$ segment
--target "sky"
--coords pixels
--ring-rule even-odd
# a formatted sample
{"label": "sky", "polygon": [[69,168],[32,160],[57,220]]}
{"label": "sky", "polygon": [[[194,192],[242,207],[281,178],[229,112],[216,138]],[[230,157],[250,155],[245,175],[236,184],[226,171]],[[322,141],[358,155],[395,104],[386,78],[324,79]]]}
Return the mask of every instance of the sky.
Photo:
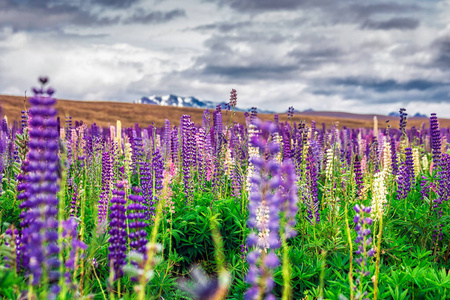
{"label": "sky", "polygon": [[238,107],[245,108],[255,107],[284,113],[292,105],[296,110],[337,111],[386,114],[405,107],[410,115],[435,113],[450,119],[450,0],[384,0],[95,0],[0,0],[0,94],[23,96],[26,89],[29,95],[39,76],[48,76],[58,98],[80,100],[99,100],[131,102],[143,96],[173,94],[220,102],[228,101],[231,88],[238,91]]}

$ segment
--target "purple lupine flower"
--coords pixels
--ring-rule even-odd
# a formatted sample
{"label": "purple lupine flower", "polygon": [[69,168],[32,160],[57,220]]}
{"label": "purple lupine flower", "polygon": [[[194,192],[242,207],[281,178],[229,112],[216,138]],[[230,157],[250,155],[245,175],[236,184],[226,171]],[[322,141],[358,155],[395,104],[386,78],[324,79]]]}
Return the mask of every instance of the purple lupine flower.
{"label": "purple lupine flower", "polygon": [[435,113],[432,113],[430,119],[430,135],[431,141],[430,139],[433,159],[434,168],[437,168],[438,166],[441,155],[441,139],[439,125],[438,119]]}
{"label": "purple lupine flower", "polygon": [[395,177],[398,173],[398,165],[397,156],[396,143],[395,139],[391,136],[390,138],[391,154],[391,159],[392,173]]}
{"label": "purple lupine flower", "polygon": [[127,218],[129,222],[128,226],[130,230],[129,238],[130,240],[130,249],[138,252],[144,255],[146,254],[147,232],[143,229],[146,227],[144,211],[148,208],[143,204],[144,198],[139,194],[143,191],[138,187],[133,187],[133,193],[135,194],[129,196],[129,199],[133,202],[128,204],[127,209]]}
{"label": "purple lupine flower", "polygon": [[183,115],[182,120],[182,165],[183,179],[185,187],[186,204],[192,203],[193,199],[193,193],[194,191],[192,174],[191,173],[191,169],[194,165],[195,153],[195,137],[193,134],[193,123],[189,115]]}
{"label": "purple lupine flower", "polygon": [[56,195],[59,189],[57,182],[59,161],[58,154],[58,137],[56,117],[57,112],[54,106],[56,99],[52,98],[53,90],[50,88],[45,91],[43,86],[39,89],[34,88],[35,95],[28,100],[32,106],[29,111],[30,115],[29,123],[30,129],[29,134],[30,138],[29,145],[27,172],[24,179],[26,183],[26,199],[19,205],[23,209],[22,230],[22,238],[24,261],[24,265],[33,276],[33,284],[37,285],[40,281],[44,270],[47,275],[48,282],[55,282],[59,276],[58,269],[60,261],[56,258],[59,251],[57,243],[58,237],[57,207],[58,201]]}
{"label": "purple lupine flower", "polygon": [[287,117],[289,119],[291,119],[293,117],[294,113],[294,107],[292,106],[288,108]]}
{"label": "purple lupine flower", "polygon": [[397,178],[397,188],[398,186],[397,193],[397,198],[398,200],[402,199],[406,199],[407,195],[410,190],[410,186],[409,177],[407,172],[407,168],[404,162],[401,162]]}
{"label": "purple lupine flower", "polygon": [[412,187],[414,187],[415,183],[414,163],[414,161],[412,153],[412,149],[409,147],[407,148],[405,148],[405,160],[406,172],[406,176],[408,176],[408,180],[407,181],[409,188],[408,187],[408,192],[411,191]]}
{"label": "purple lupine flower", "polygon": [[235,201],[237,201],[237,199],[241,197],[242,182],[243,182],[242,174],[235,169],[237,168],[232,168],[231,171],[230,175],[231,183],[231,187],[232,191],[231,192],[233,197],[235,197]]}
{"label": "purple lupine flower", "polygon": [[214,134],[215,143],[214,154],[217,156],[219,152],[220,152],[224,141],[223,130],[222,114],[220,109],[220,105],[218,105],[216,111],[214,111],[213,116],[213,122],[214,130],[215,136]]}
{"label": "purple lupine flower", "polygon": [[72,195],[70,205],[71,203],[70,212],[70,217],[78,217],[77,204],[78,193],[78,189],[77,185],[73,182],[73,178],[70,178],[68,183],[69,191],[72,191]]}
{"label": "purple lupine flower", "polygon": [[124,199],[125,193],[123,183],[116,183],[116,189],[112,190],[113,196],[111,200],[110,215],[109,232],[110,236],[109,241],[109,253],[108,258],[114,270],[116,278],[120,278],[123,274],[122,267],[126,263],[125,261],[127,249],[127,237],[125,209],[126,200]]}
{"label": "purple lupine flower", "polygon": [[366,277],[370,275],[370,271],[368,269],[368,259],[374,256],[376,252],[375,248],[368,249],[372,243],[371,231],[369,227],[373,221],[369,216],[371,211],[371,207],[358,206],[358,204],[353,207],[356,213],[353,221],[356,225],[354,230],[357,232],[357,236],[355,242],[357,246],[355,261],[358,265],[359,269],[357,273],[359,274],[355,282],[355,290],[359,289],[360,295],[367,295],[367,291],[363,291],[362,280]]}
{"label": "purple lupine flower", "polygon": [[112,180],[112,163],[111,158],[109,152],[105,151],[102,154],[102,183],[100,196],[98,208],[98,223],[99,225],[107,221],[108,207],[109,197]]}
{"label": "purple lupine flower", "polygon": [[178,160],[179,152],[179,142],[178,131],[176,126],[174,126],[172,131],[171,134],[171,154],[172,162],[176,165],[178,165],[179,159]]}
{"label": "purple lupine flower", "polygon": [[436,199],[433,200],[433,212],[435,217],[439,222],[434,227],[432,238],[433,250],[437,249],[437,243],[442,240],[443,236],[443,225],[440,220],[443,215],[442,205],[443,201],[448,201],[449,193],[450,171],[450,157],[447,153],[443,153],[439,162],[439,167],[437,185],[437,193]]}
{"label": "purple lupine flower", "polygon": [[402,134],[402,135],[406,135],[406,131],[407,115],[408,115],[405,111],[407,110],[404,108],[400,108],[399,114],[400,118],[399,124],[399,128]]}
{"label": "purple lupine flower", "polygon": [[77,221],[72,217],[67,220],[63,222],[63,235],[65,238],[70,240],[69,254],[69,258],[65,263],[67,270],[64,275],[67,283],[71,283],[71,273],[75,272],[76,262],[76,255],[79,250],[84,250],[87,248],[86,244],[78,239],[78,233],[77,229],[78,225]]}
{"label": "purple lupine flower", "polygon": [[269,153],[267,161],[258,156],[252,156],[251,160],[254,167],[254,175],[251,179],[252,183],[249,198],[249,213],[248,226],[252,229],[252,233],[248,236],[247,245],[251,248],[257,248],[248,254],[249,270],[247,274],[246,281],[252,285],[244,295],[244,299],[256,299],[260,297],[271,297],[274,284],[271,271],[276,268],[280,262],[273,250],[280,247],[281,243],[279,234],[280,228],[280,217],[283,216],[286,222],[283,231],[288,239],[296,234],[293,228],[295,224],[295,216],[297,212],[298,193],[296,183],[296,176],[294,166],[290,160],[284,161],[282,165],[274,158],[280,150],[280,146],[276,141],[268,142],[265,137],[269,137],[276,131],[276,126],[272,123],[263,123],[255,118],[254,125],[261,131],[261,135],[252,137],[252,146],[258,148],[260,153]]}
{"label": "purple lupine flower", "polygon": [[158,149],[156,149],[153,153],[152,164],[151,168],[152,174],[152,186],[155,193],[154,195],[152,191],[152,196],[150,202],[150,210],[151,210],[153,215],[154,215],[154,211],[156,207],[155,207],[158,202],[158,195],[159,191],[163,188],[162,183],[164,167],[163,160],[161,155]]}
{"label": "purple lupine flower", "polygon": [[23,133],[26,129],[28,125],[28,112],[24,110],[22,110],[21,113],[21,133]]}
{"label": "purple lupine flower", "polygon": [[363,183],[363,176],[361,168],[361,164],[358,155],[355,155],[355,159],[353,167],[353,169],[355,176],[355,181],[357,190],[357,194],[360,195],[364,186]]}
{"label": "purple lupine flower", "polygon": [[230,93],[230,96],[229,105],[231,108],[235,108],[237,104],[237,91],[233,88]]}
{"label": "purple lupine flower", "polygon": [[304,186],[303,197],[303,201],[307,208],[307,219],[312,223],[314,222],[319,224],[320,220],[319,201],[317,191],[317,178],[315,157],[311,148],[309,146],[306,161],[306,186]]}
{"label": "purple lupine flower", "polygon": [[[270,208],[274,207],[273,202],[277,202],[274,190],[278,187],[281,180],[279,177],[280,167],[279,163],[272,159],[266,161],[257,156],[253,156],[251,159],[255,169],[249,196],[249,215],[248,226],[259,233],[258,237],[254,231],[248,236],[247,245],[252,248],[257,245],[257,250],[253,250],[248,254],[247,259],[249,263],[249,270],[246,277],[246,282],[252,284],[244,296],[245,299],[255,299],[259,296],[265,297],[271,293],[273,286],[273,281],[271,271],[269,271],[277,266],[271,263],[272,252],[266,253],[271,249],[279,248],[281,244],[278,233],[279,227],[279,215],[278,210],[275,206],[275,211],[270,212]],[[259,148],[262,154],[267,149],[272,156],[280,151],[279,145],[275,143],[268,145],[262,136],[254,136],[251,142],[253,147]],[[259,120],[254,119],[254,124],[263,132],[268,132],[273,133],[276,128],[274,125],[260,124]],[[270,255],[269,264],[265,264],[267,256]],[[261,284],[260,278],[264,278],[265,282]]]}
{"label": "purple lupine flower", "polygon": [[165,119],[164,133],[163,146],[163,156],[165,160],[168,160],[169,156],[170,158],[171,142],[171,130],[170,121],[167,119]]}
{"label": "purple lupine flower", "polygon": [[286,124],[286,126],[283,131],[282,133],[283,151],[283,160],[286,160],[291,158],[291,140],[290,129],[288,126],[288,124]]}

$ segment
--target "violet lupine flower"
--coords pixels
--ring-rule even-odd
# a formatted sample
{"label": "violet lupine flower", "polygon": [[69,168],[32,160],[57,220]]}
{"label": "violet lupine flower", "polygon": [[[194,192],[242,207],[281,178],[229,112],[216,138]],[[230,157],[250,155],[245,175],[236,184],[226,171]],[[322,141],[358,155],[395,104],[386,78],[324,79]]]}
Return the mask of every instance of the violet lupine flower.
{"label": "violet lupine flower", "polygon": [[147,205],[147,209],[145,210],[145,214],[146,220],[150,220],[153,210],[152,211],[150,207],[149,208],[153,193],[153,187],[152,189],[153,183],[151,167],[151,166],[148,162],[144,162],[142,167],[140,170],[140,180],[143,197],[144,198],[143,202],[146,207]]}
{"label": "violet lupine flower", "polygon": [[237,171],[235,167],[234,166],[231,170],[230,176],[231,182],[231,193],[234,198],[235,196],[235,201],[237,201],[237,199],[241,197],[242,182],[243,182],[242,174]]}
{"label": "violet lupine flower", "polygon": [[165,119],[164,135],[163,146],[163,156],[165,160],[168,160],[170,158],[171,134],[171,130],[170,121],[167,119]]}
{"label": "violet lupine flower", "polygon": [[28,115],[27,111],[23,110],[21,112],[21,133],[23,133],[26,129],[28,125]]}
{"label": "violet lupine flower", "polygon": [[146,227],[144,210],[145,211],[147,207],[143,204],[144,198],[139,194],[143,191],[138,187],[133,187],[133,193],[135,194],[129,196],[129,199],[133,202],[127,205],[127,218],[129,222],[128,226],[130,230],[129,238],[130,240],[130,248],[144,255],[146,254],[147,232],[143,229]]}
{"label": "violet lupine flower", "polygon": [[70,190],[72,191],[72,195],[70,205],[71,203],[70,212],[70,217],[78,217],[77,204],[78,193],[78,189],[77,185],[73,182],[73,178],[72,177],[69,181],[68,185],[69,189]]}
{"label": "violet lupine flower", "polygon": [[[433,211],[436,219],[439,220],[442,218],[443,214],[442,205],[443,201],[448,201],[449,194],[450,170],[450,156],[444,152],[441,157],[439,164],[438,178],[437,185],[437,193],[436,199],[433,200]],[[434,226],[433,237],[433,249],[437,248],[437,242],[442,240],[443,236],[443,225],[440,221],[438,224]]]}
{"label": "violet lupine flower", "polygon": [[4,255],[4,266],[9,269],[14,269],[18,273],[20,269],[20,249],[21,239],[18,231],[15,227],[13,231],[10,226],[5,232],[4,237],[4,242],[5,246],[9,246],[10,251],[9,255]]}
{"label": "violet lupine flower", "polygon": [[[353,207],[356,213],[353,221],[356,225],[354,230],[357,232],[357,236],[355,242],[357,245],[357,249],[355,252],[356,256],[355,261],[359,268],[358,272],[359,274],[356,280],[354,289],[359,291],[360,298],[367,295],[367,291],[363,291],[362,282],[364,278],[370,275],[368,268],[368,259],[374,256],[376,252],[373,248],[367,250],[372,243],[371,231],[368,227],[372,224],[372,220],[369,216],[371,211],[371,207],[358,206],[358,204]],[[365,299],[370,299],[368,298],[362,298]]]}
{"label": "violet lupine flower", "polygon": [[159,191],[163,188],[162,184],[164,167],[163,160],[161,155],[158,149],[156,149],[153,153],[151,172],[152,170],[152,187],[155,193],[154,195],[152,191],[152,196],[150,200],[150,204],[152,213],[154,216],[154,213],[155,207],[158,202],[158,195]]}
{"label": "violet lupine flower", "polygon": [[193,183],[193,179],[191,175],[191,169],[194,165],[195,153],[195,138],[193,134],[193,123],[189,115],[183,115],[182,120],[182,157],[182,165],[183,179],[185,187],[186,204],[193,202],[193,194],[194,190]]}
{"label": "violet lupine flower", "polygon": [[410,190],[410,186],[409,177],[407,172],[407,168],[404,162],[403,161],[400,165],[398,174],[397,179],[397,188],[398,186],[397,193],[397,198],[398,200],[402,199],[406,199],[407,195]]}
{"label": "violet lupine flower", "polygon": [[408,192],[414,187],[415,183],[414,163],[413,155],[412,153],[412,149],[408,147],[409,148],[405,148],[405,160],[406,172],[406,176],[408,176],[408,180],[407,182],[409,187]]}
{"label": "violet lupine flower", "polygon": [[355,181],[357,190],[357,194],[360,195],[364,186],[363,183],[363,176],[361,168],[361,164],[358,155],[355,155],[355,159],[353,167],[353,169],[355,176]]}
{"label": "violet lupine flower", "polygon": [[126,204],[124,187],[123,183],[116,183],[116,189],[112,190],[113,196],[111,200],[110,215],[109,232],[110,236],[109,241],[109,253],[108,257],[115,273],[116,278],[120,278],[123,274],[122,270],[122,266],[125,265],[125,261],[127,249],[127,229],[125,211],[125,204]]}
{"label": "violet lupine flower", "polygon": [[[257,299],[262,296],[264,298],[271,294],[274,284],[271,271],[278,266],[279,260],[275,253],[269,249],[276,249],[280,247],[281,243],[278,233],[279,227],[279,211],[273,202],[278,202],[275,195],[275,190],[280,184],[281,179],[279,178],[280,166],[278,162],[273,159],[266,161],[256,155],[251,158],[254,168],[254,174],[251,180],[251,190],[249,196],[249,213],[248,226],[252,229],[257,231],[258,235],[253,231],[249,236],[247,242],[249,248],[257,247],[257,250],[253,250],[248,254],[247,259],[249,263],[249,270],[246,277],[246,282],[252,284],[244,296],[244,299]],[[262,136],[254,136],[251,142],[253,147],[259,148],[260,152],[264,154],[264,150],[268,150],[272,157],[281,150],[278,143],[271,142],[269,146]],[[271,135],[276,129],[275,124],[261,124],[256,118],[253,123],[264,133],[269,132]],[[271,208],[275,208],[275,211],[270,212]],[[261,282],[260,278],[264,278],[264,282]]]}
{"label": "violet lupine flower", "polygon": [[391,163],[392,169],[392,174],[395,176],[397,176],[398,172],[398,163],[397,158],[396,143],[395,139],[391,136],[390,138],[391,154],[391,159],[392,165]]}
{"label": "violet lupine flower", "polygon": [[197,151],[197,168],[198,180],[199,180],[203,190],[205,190],[206,184],[206,172],[205,172],[207,168],[206,163],[206,154],[205,149],[206,133],[204,129],[205,128],[199,128],[199,129],[196,135],[196,146],[198,150]]}
{"label": "violet lupine flower", "polygon": [[[135,125],[135,129],[133,132],[133,136],[132,141],[133,139],[132,150],[133,172],[133,174],[136,174],[142,165],[143,164],[144,154],[144,147],[140,129],[137,123]],[[169,137],[170,135],[170,127],[169,129]],[[168,149],[169,152],[166,153],[169,153],[171,149]],[[169,140],[169,146],[170,144],[170,138]]]}
{"label": "violet lupine flower", "polygon": [[213,119],[214,133],[215,133],[214,137],[215,141],[214,146],[215,144],[214,153],[216,157],[220,152],[224,141],[223,130],[222,114],[220,109],[220,105],[218,105],[216,111],[214,111],[213,115]]}
{"label": "violet lupine flower", "polygon": [[307,208],[307,219],[312,223],[314,222],[319,224],[320,220],[319,201],[317,191],[317,178],[315,157],[311,148],[309,146],[306,161],[306,185],[303,192],[303,201]]}
{"label": "violet lupine flower", "polygon": [[57,125],[56,118],[57,112],[54,106],[57,100],[51,97],[54,92],[52,88],[45,89],[42,85],[41,89],[33,88],[34,96],[28,100],[32,106],[29,111],[30,115],[29,124],[30,128],[29,135],[30,136],[28,158],[29,162],[25,176],[27,198],[19,205],[23,210],[22,229],[22,237],[24,261],[24,265],[33,276],[33,285],[37,285],[40,281],[44,270],[47,275],[48,282],[55,282],[59,276],[58,270],[60,262],[57,257],[59,250],[57,243],[58,238],[57,227],[58,229],[57,212],[58,200],[56,196],[59,189],[57,182],[59,161],[58,154],[58,139],[59,135],[56,129]]}
{"label": "violet lupine flower", "polygon": [[65,238],[70,240],[70,245],[69,250],[70,248],[69,257],[64,266],[68,269],[64,275],[67,283],[71,283],[71,273],[75,271],[76,263],[76,255],[79,250],[84,250],[87,248],[86,244],[78,239],[78,233],[77,229],[78,225],[77,221],[72,217],[67,220],[63,222],[63,235]]}
{"label": "violet lupine flower", "polygon": [[108,202],[110,190],[112,179],[112,164],[109,152],[106,151],[102,153],[102,184],[99,202],[98,209],[98,223],[99,225],[107,221],[108,206]]}
{"label": "violet lupine flower", "polygon": [[292,106],[288,108],[287,117],[289,119],[291,119],[293,117],[294,113],[294,107]]}
{"label": "violet lupine flower", "polygon": [[171,134],[171,154],[172,162],[176,165],[178,165],[179,159],[178,160],[179,154],[179,142],[178,131],[176,126],[174,126],[172,131]]}
{"label": "violet lupine flower", "polygon": [[433,158],[434,168],[438,168],[439,162],[441,155],[441,139],[439,125],[438,119],[435,113],[432,113],[430,119],[430,130],[431,146],[432,154]]}
{"label": "violet lupine flower", "polygon": [[252,285],[247,291],[244,297],[246,299],[260,299],[257,297],[269,298],[274,296],[271,292],[274,285],[272,270],[276,268],[280,262],[273,250],[279,248],[281,244],[279,233],[280,229],[280,218],[282,214],[287,222],[282,230],[287,238],[294,236],[295,216],[297,212],[297,191],[295,170],[292,162],[288,160],[280,164],[277,160],[273,159],[280,150],[280,145],[276,142],[269,142],[263,137],[272,135],[276,128],[273,123],[263,123],[256,119],[253,124],[261,131],[261,135],[253,137],[251,143],[261,153],[269,152],[269,160],[256,156],[251,158],[255,168],[249,198],[249,216],[248,225],[253,231],[248,237],[247,243],[250,249],[256,245],[257,249],[250,252],[247,257],[249,268],[246,281]]}
{"label": "violet lupine flower", "polygon": [[230,93],[230,96],[229,105],[231,108],[235,108],[237,104],[237,91],[233,88]]}
{"label": "violet lupine flower", "polygon": [[289,128],[286,123],[286,126],[283,131],[282,135],[283,147],[283,160],[286,160],[291,158],[291,141],[290,128]]}
{"label": "violet lupine flower", "polygon": [[406,135],[406,131],[407,117],[408,114],[405,111],[407,110],[404,108],[400,108],[399,114],[400,118],[399,124],[399,128],[402,134],[402,135]]}

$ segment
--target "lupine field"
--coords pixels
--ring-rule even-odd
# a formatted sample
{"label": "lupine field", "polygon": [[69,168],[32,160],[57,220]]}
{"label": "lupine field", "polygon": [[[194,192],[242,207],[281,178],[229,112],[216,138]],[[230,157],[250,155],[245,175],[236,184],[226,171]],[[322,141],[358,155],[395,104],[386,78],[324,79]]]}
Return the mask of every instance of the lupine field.
{"label": "lupine field", "polygon": [[449,128],[440,128],[436,114],[432,114],[428,123],[418,128],[408,126],[406,110],[400,108],[400,119],[368,128],[351,129],[334,124],[297,123],[290,120],[295,110],[289,107],[287,122],[279,122],[277,114],[271,122],[259,121],[256,107],[246,115],[245,125],[232,121],[238,93],[232,89],[228,106],[211,111],[205,110],[202,124],[194,124],[187,114],[173,126],[174,120],[167,120],[163,128],[140,124],[124,129],[118,119],[116,125],[105,128],[66,116],[65,121],[56,117],[54,90],[47,85],[47,78],[40,78],[40,82],[22,115],[22,123],[2,120],[0,132],[1,218],[0,296],[5,299],[340,299],[450,299],[449,257],[450,253],[449,217],[450,175]]}

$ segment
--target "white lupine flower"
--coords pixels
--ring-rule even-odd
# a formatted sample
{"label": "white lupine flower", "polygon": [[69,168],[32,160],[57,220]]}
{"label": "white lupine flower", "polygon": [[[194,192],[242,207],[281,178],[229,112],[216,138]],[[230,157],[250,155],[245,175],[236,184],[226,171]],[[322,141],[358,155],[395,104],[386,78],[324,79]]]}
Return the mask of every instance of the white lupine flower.
{"label": "white lupine flower", "polygon": [[129,174],[132,162],[132,154],[131,143],[127,142],[125,143],[124,156],[124,165],[126,174]]}
{"label": "white lupine flower", "polygon": [[330,148],[326,150],[327,161],[326,164],[326,178],[328,181],[331,180],[335,162],[334,161],[334,152],[332,148]]}
{"label": "white lupine flower", "polygon": [[231,171],[234,165],[234,159],[233,159],[231,154],[232,152],[230,148],[224,145],[225,149],[226,147],[225,154],[225,159],[224,164],[225,168],[225,172],[227,176],[230,176]]}
{"label": "white lupine flower", "polygon": [[382,217],[387,200],[386,201],[387,191],[384,180],[385,174],[384,172],[379,172],[375,174],[373,183],[371,211],[372,211],[372,218],[375,220]]}
{"label": "white lupine flower", "polygon": [[268,241],[270,230],[268,229],[269,215],[270,211],[268,206],[267,208],[263,200],[263,202],[260,207],[257,210],[256,217],[257,227],[262,229],[258,234],[258,240],[257,244],[259,249],[257,250],[267,252],[267,250],[270,246]]}
{"label": "white lupine flower", "polygon": [[[279,132],[275,132],[273,135],[273,141],[277,143],[281,146],[282,142],[282,137],[277,133]],[[277,154],[278,155],[274,158],[279,162],[283,161],[282,160],[282,153],[280,150]]]}
{"label": "white lupine flower", "polygon": [[388,175],[392,174],[392,159],[390,146],[389,144],[385,144],[385,146],[383,150],[383,170],[382,170],[384,174]]}
{"label": "white lupine flower", "polygon": [[254,167],[251,161],[253,157],[258,157],[259,155],[259,150],[251,145],[251,141],[253,137],[257,132],[255,128],[257,128],[252,124],[250,124],[248,130],[248,165],[246,183],[246,188],[247,192],[250,192],[251,187],[251,183],[250,179],[253,177],[254,173]]}
{"label": "white lupine flower", "polygon": [[422,166],[424,170],[428,170],[429,166],[429,162],[427,157],[425,154],[422,158]]}
{"label": "white lupine flower", "polygon": [[414,172],[417,177],[420,171],[420,160],[419,149],[417,148],[413,148],[412,151],[413,158],[414,164]]}

